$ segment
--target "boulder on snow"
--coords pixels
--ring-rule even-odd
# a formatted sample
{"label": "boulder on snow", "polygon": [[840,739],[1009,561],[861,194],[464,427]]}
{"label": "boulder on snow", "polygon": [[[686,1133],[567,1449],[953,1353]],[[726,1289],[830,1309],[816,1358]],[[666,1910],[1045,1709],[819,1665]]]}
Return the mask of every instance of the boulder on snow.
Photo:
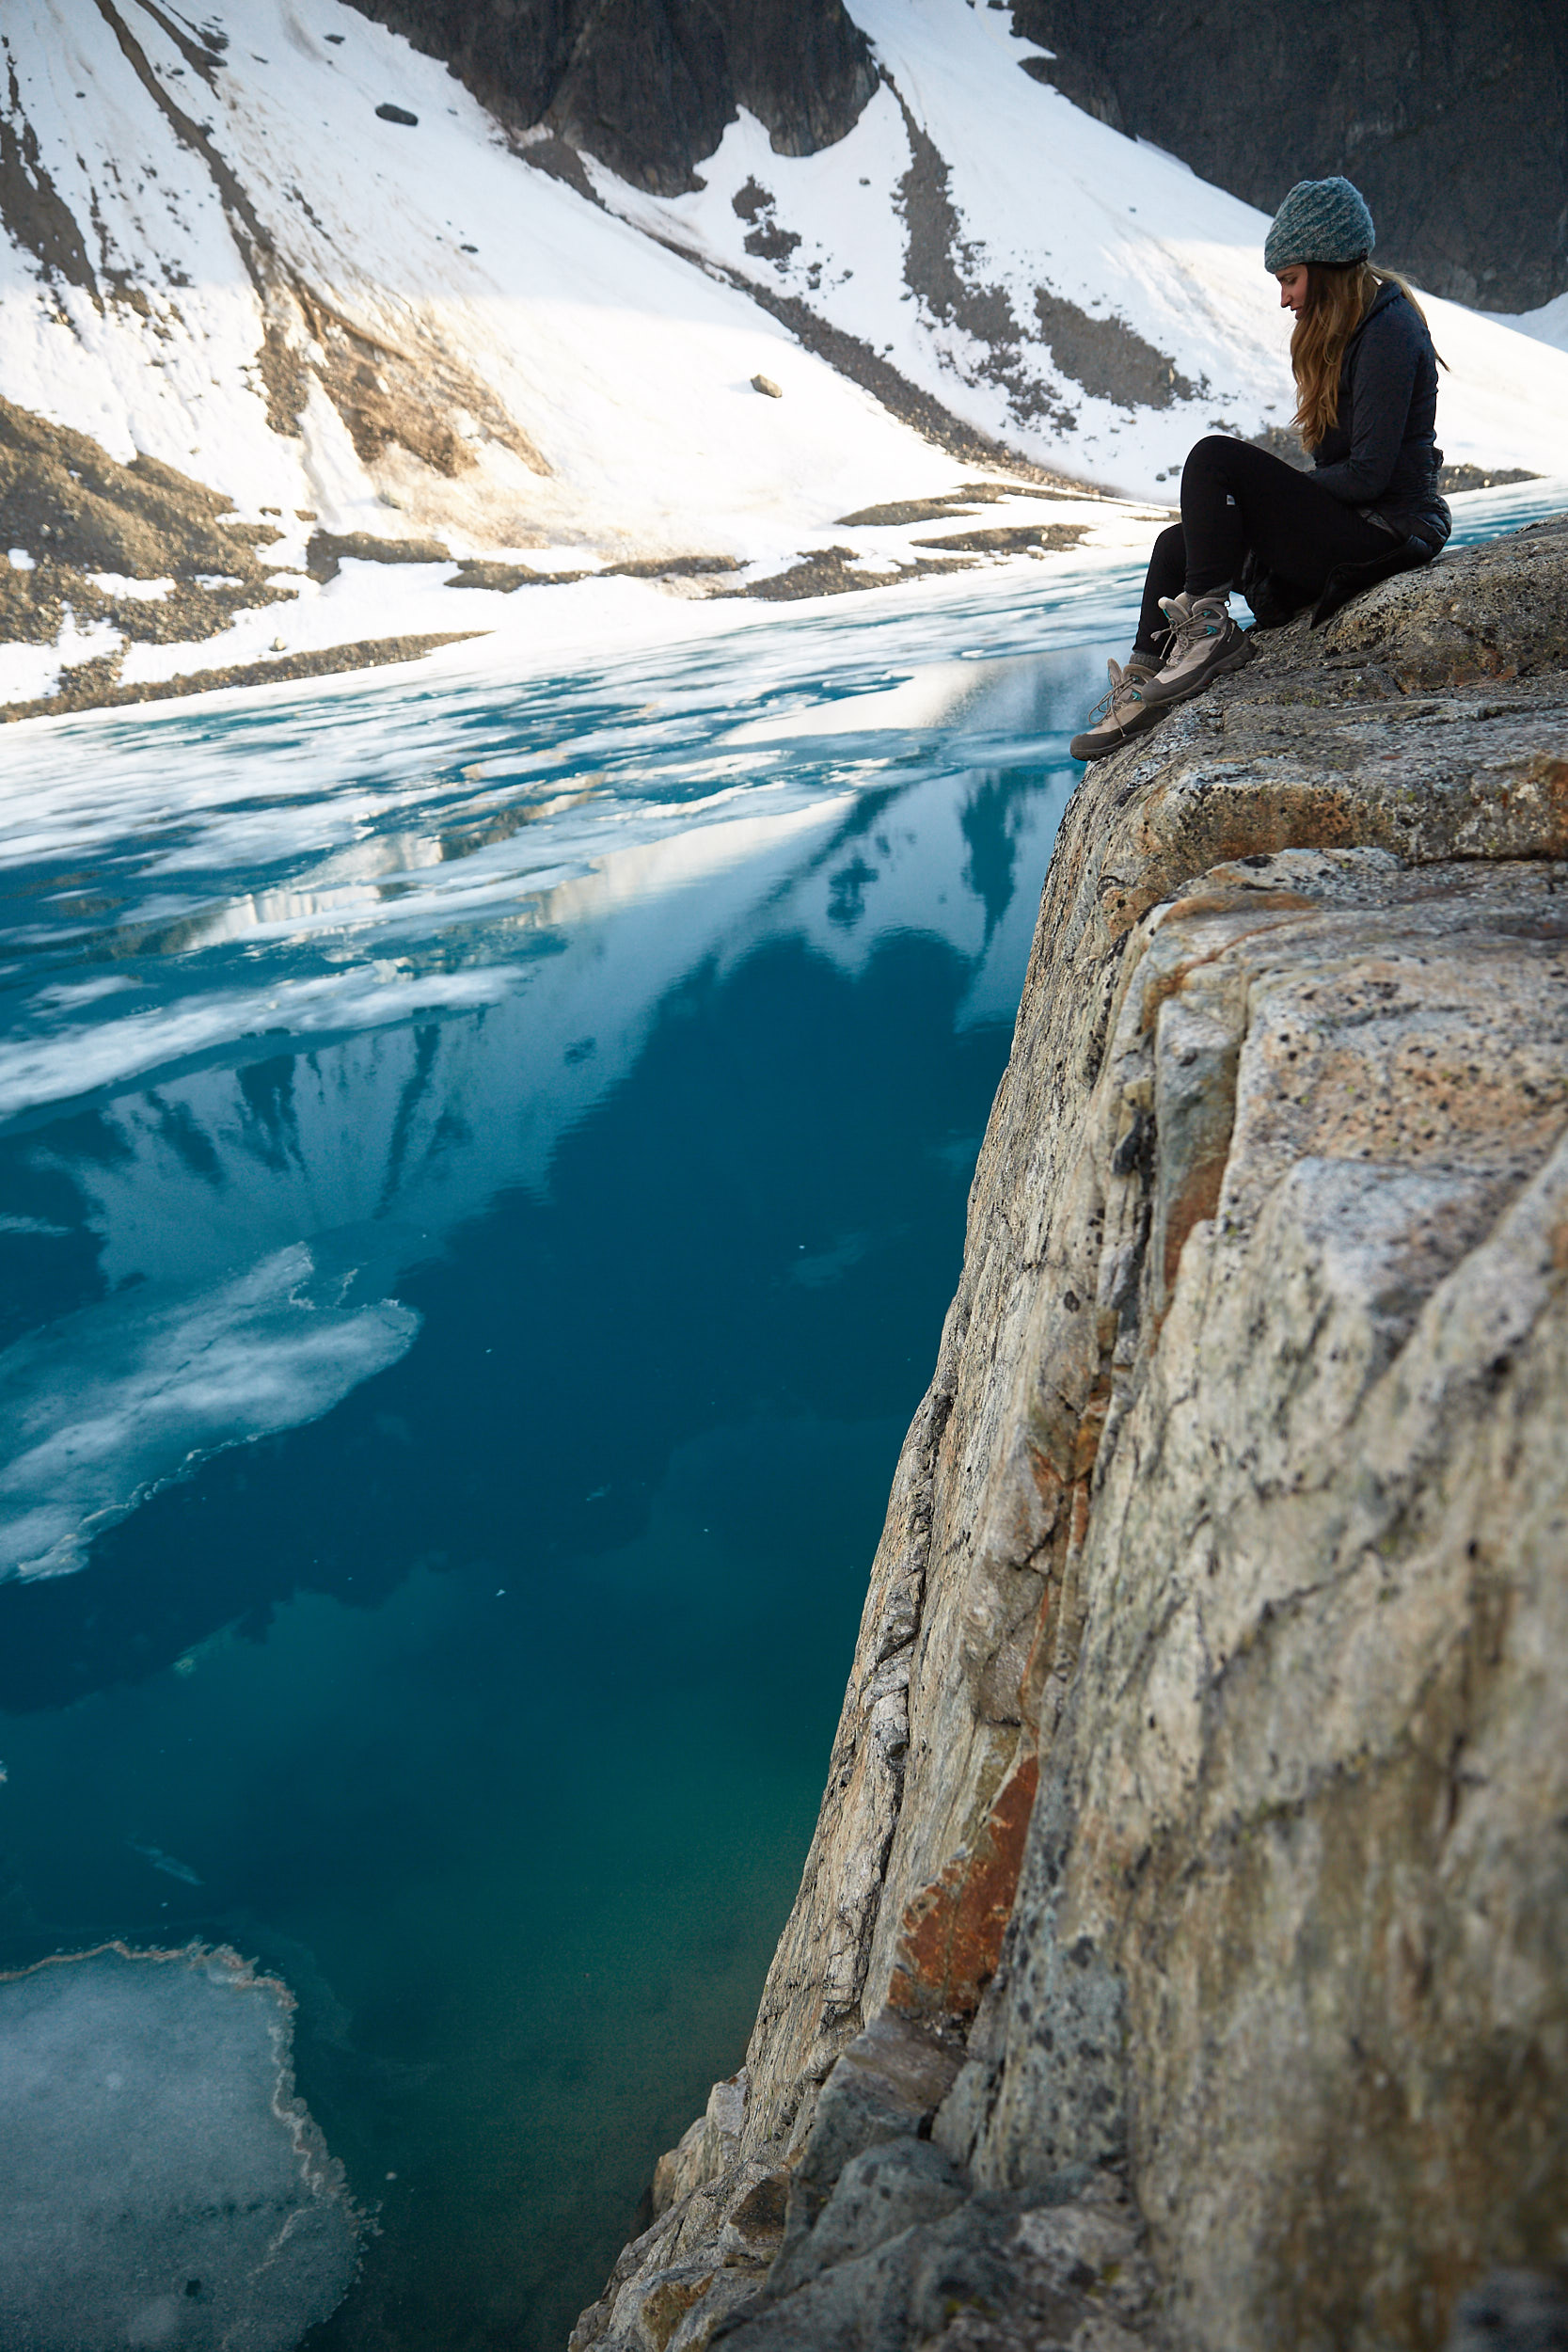
{"label": "boulder on snow", "polygon": [[331,533],[318,530],[312,533],[307,548],[307,567],[311,578],[324,584],[336,577],[343,559],[390,564],[451,563],[451,549],[443,543],[433,539],[388,539],[363,532]]}

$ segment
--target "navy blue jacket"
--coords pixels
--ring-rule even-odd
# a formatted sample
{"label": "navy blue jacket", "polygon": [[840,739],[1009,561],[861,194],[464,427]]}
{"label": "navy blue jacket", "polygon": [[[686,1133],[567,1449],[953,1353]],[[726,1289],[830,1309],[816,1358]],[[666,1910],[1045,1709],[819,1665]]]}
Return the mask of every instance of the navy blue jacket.
{"label": "navy blue jacket", "polygon": [[1442,453],[1434,440],[1437,379],[1435,353],[1426,325],[1397,285],[1384,285],[1345,348],[1340,369],[1338,421],[1314,453],[1314,479],[1336,498],[1365,514],[1386,522],[1401,536],[1415,532],[1439,546],[1448,538],[1452,520],[1437,487]]}

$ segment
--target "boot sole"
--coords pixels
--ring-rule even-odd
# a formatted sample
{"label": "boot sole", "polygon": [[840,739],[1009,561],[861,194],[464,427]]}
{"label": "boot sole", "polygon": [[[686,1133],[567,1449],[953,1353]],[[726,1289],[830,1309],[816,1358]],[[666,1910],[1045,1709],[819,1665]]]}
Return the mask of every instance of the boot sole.
{"label": "boot sole", "polygon": [[1119,736],[1113,739],[1085,735],[1073,738],[1069,746],[1069,756],[1086,764],[1115,754],[1150,729],[1163,718],[1170,706],[1164,702],[1153,707],[1146,701],[1138,716],[1123,726]]}
{"label": "boot sole", "polygon": [[1155,680],[1146,691],[1146,702],[1156,705],[1160,710],[1169,709],[1200,693],[1217,677],[1235,671],[1250,662],[1258,650],[1252,632],[1241,633],[1239,644],[1209,663],[1193,678],[1172,688],[1162,689]]}

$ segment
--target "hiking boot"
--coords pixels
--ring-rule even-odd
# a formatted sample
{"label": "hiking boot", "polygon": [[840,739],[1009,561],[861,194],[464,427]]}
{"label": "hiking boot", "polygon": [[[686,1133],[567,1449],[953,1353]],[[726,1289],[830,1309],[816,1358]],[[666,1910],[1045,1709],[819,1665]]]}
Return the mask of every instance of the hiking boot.
{"label": "hiking boot", "polygon": [[1221,593],[1190,598],[1185,594],[1159,600],[1170,629],[1162,668],[1145,689],[1146,698],[1164,708],[1197,694],[1217,676],[1243,667],[1256,653],[1254,639],[1231,619],[1227,596]]}
{"label": "hiking boot", "polygon": [[1112,659],[1108,663],[1109,688],[1092,711],[1090,726],[1070,740],[1069,756],[1087,763],[1113,753],[1157,723],[1164,708],[1151,706],[1146,699],[1146,691],[1158,670],[1158,658],[1135,653],[1124,668]]}

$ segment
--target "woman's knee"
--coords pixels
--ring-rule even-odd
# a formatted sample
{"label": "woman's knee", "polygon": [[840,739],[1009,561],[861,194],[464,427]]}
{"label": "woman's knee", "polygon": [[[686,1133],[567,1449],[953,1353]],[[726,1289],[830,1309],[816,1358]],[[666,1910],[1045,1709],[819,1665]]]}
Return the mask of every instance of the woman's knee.
{"label": "woman's knee", "polygon": [[1183,465],[1183,483],[1190,474],[1196,476],[1223,476],[1232,469],[1236,452],[1249,446],[1230,436],[1211,434],[1193,445]]}

